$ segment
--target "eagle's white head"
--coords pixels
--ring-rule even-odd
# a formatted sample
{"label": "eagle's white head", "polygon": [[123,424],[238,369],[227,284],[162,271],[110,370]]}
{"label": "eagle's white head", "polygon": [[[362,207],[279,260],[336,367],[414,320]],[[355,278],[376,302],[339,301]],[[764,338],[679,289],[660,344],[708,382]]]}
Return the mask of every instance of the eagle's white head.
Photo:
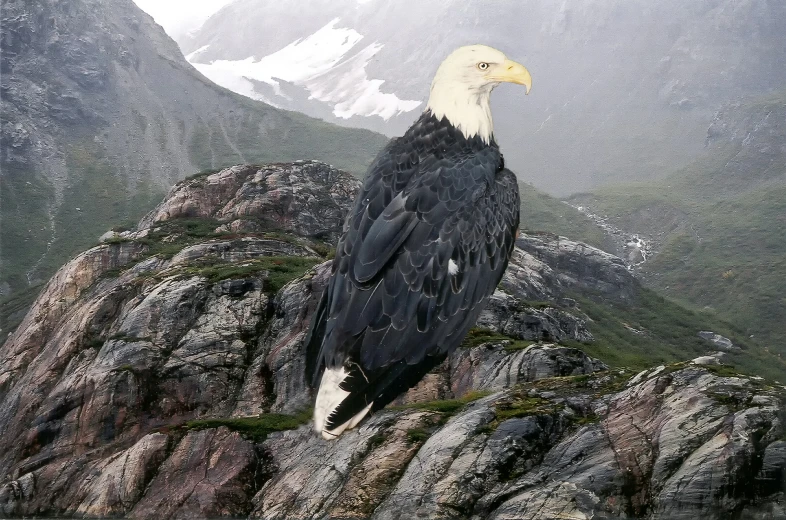
{"label": "eagle's white head", "polygon": [[449,55],[438,68],[432,83],[427,108],[438,118],[446,117],[452,125],[460,129],[466,138],[478,135],[488,144],[491,140],[493,129],[489,100],[491,91],[501,82],[509,82],[525,85],[527,95],[531,88],[531,77],[529,72],[523,65],[507,59],[503,53],[493,48],[482,45],[471,45],[458,48]]}

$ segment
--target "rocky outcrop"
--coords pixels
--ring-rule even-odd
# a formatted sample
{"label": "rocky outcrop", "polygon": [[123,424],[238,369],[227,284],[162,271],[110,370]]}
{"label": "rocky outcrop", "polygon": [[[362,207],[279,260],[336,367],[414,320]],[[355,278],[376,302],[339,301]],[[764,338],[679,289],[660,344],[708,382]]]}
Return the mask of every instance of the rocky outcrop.
{"label": "rocky outcrop", "polygon": [[718,334],[711,331],[699,331],[698,334],[699,337],[711,343],[718,348],[723,351],[734,351],[739,349],[730,339]]}
{"label": "rocky outcrop", "polygon": [[[533,266],[535,271],[547,273],[545,282],[551,293],[543,293],[552,297],[563,294],[569,290],[594,292],[622,300],[632,299],[636,285],[624,261],[617,257],[594,247],[559,236],[545,234],[538,236],[523,235],[517,241],[517,246],[529,256],[521,263]],[[528,280],[530,274],[526,272],[518,278]],[[543,269],[540,265],[546,265],[548,269]],[[510,277],[510,271],[506,279]]]}
{"label": "rocky outcrop", "polygon": [[175,186],[160,205],[140,222],[140,228],[147,229],[159,222],[181,218],[215,218],[221,222],[220,231],[231,233],[249,233],[273,230],[322,239],[331,244],[338,240],[345,215],[360,185],[359,181],[321,163],[304,161],[289,164],[277,164],[259,167],[236,166],[211,175],[204,175]]}
{"label": "rocky outcrop", "polygon": [[616,260],[577,243],[562,247],[528,236],[519,243],[504,283],[461,348],[398,401],[332,443],[316,437],[308,424],[312,393],[305,380],[303,341],[310,317],[329,274],[328,252],[358,181],[322,163],[307,162],[257,167],[236,167],[181,183],[135,230],[117,235],[66,264],[50,282],[20,327],[0,349],[0,516],[43,515],[194,518],[250,516],[256,518],[529,518],[634,516],[721,518],[731,513],[772,519],[781,514],[786,467],[781,410],[783,389],[732,372],[726,367],[677,364],[639,373],[611,368],[578,349],[559,344],[593,340],[579,307],[557,304],[572,286],[625,298],[633,281]]}

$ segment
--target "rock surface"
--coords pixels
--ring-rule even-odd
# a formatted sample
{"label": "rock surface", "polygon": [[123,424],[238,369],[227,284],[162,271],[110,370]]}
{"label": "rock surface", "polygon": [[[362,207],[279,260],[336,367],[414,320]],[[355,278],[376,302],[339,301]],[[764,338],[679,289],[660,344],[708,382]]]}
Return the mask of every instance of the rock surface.
{"label": "rock surface", "polygon": [[706,340],[711,343],[718,348],[724,351],[732,351],[739,350],[739,347],[735,346],[731,340],[719,334],[715,333],[711,331],[699,331],[698,336]]}
{"label": "rock surface", "polygon": [[644,516],[650,518],[777,518],[783,511],[786,459],[783,419],[783,388],[733,373],[728,367],[678,363],[640,373],[611,368],[577,349],[558,344],[593,340],[581,309],[556,304],[577,287],[626,301],[635,283],[619,260],[582,244],[525,236],[519,242],[505,280],[465,344],[397,402],[331,443],[315,436],[307,422],[312,393],[305,381],[302,339],[329,272],[328,254],[358,181],[322,163],[306,162],[258,167],[236,167],[181,183],[135,230],[112,238],[69,262],[53,277],[17,332],[0,347],[0,517],[45,516],[164,518],[252,517],[257,518],[584,518]]}

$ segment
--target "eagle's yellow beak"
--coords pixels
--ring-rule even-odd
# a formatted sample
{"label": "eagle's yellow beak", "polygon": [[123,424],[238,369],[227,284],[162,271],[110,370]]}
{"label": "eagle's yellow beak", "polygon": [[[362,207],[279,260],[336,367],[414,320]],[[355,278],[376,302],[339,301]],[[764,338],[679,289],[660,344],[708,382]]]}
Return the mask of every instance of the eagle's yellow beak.
{"label": "eagle's yellow beak", "polygon": [[511,60],[506,60],[496,68],[496,70],[489,76],[489,80],[514,83],[524,85],[526,89],[526,94],[529,94],[532,84],[532,79],[530,73],[523,65]]}

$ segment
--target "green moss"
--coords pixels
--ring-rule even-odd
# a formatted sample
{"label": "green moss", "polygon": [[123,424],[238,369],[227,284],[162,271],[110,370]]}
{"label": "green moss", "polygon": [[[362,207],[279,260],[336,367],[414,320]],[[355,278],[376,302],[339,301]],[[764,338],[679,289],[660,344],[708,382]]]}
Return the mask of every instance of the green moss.
{"label": "green moss", "polygon": [[189,269],[187,274],[202,276],[206,278],[210,284],[229,279],[242,279],[266,274],[264,288],[267,293],[276,293],[285,285],[291,281],[302,276],[310,269],[319,263],[321,259],[313,257],[286,257],[272,256],[243,262],[239,264],[222,264],[206,267]]}
{"label": "green moss", "polygon": [[488,329],[474,327],[469,330],[467,335],[461,344],[461,348],[472,348],[482,344],[491,342],[516,341],[512,338],[495,332]]}
{"label": "green moss", "polygon": [[223,168],[208,168],[202,170],[197,173],[191,175],[184,178],[184,181],[193,181],[199,179],[203,179],[213,174],[220,172]]}
{"label": "green moss", "polygon": [[[200,276],[206,278],[209,283],[216,283],[223,280],[252,278],[256,277],[265,279],[264,290],[269,294],[275,293],[292,280],[302,276],[310,269],[324,259],[315,257],[279,256],[264,257],[233,263],[214,256],[205,256],[187,265],[179,266],[165,272],[151,275],[140,275],[140,278],[150,278],[161,279],[165,276]],[[236,235],[215,231],[221,222],[211,218],[179,218],[161,222],[145,237],[133,241],[146,246],[145,251],[138,259],[155,256],[162,258],[170,258],[187,247],[213,239],[230,239]],[[300,244],[302,240],[289,234],[277,232],[264,232],[263,236],[274,240],[287,241]],[[101,277],[118,277],[125,268],[117,268],[104,273]],[[126,242],[125,238],[117,242]]]}
{"label": "green moss", "polygon": [[132,240],[128,238],[122,237],[112,237],[103,241],[101,244],[111,245],[115,245],[120,244],[132,242]]}
{"label": "green moss", "polygon": [[601,419],[601,417],[592,413],[586,414],[588,415],[581,416],[576,419],[576,424],[582,426],[599,422]]}
{"label": "green moss", "polygon": [[471,391],[461,398],[455,399],[431,401],[418,403],[413,403],[401,406],[389,407],[392,409],[402,410],[403,409],[411,409],[426,410],[436,412],[450,416],[455,414],[462,409],[468,404],[491,394],[491,392],[483,391]]}
{"label": "green moss", "polygon": [[381,433],[377,433],[370,437],[368,443],[368,449],[369,451],[373,450],[383,444],[387,440],[387,436]]}
{"label": "green moss", "polygon": [[116,278],[120,276],[128,267],[115,267],[117,268],[108,269],[104,271],[100,274],[99,278],[103,279],[108,278]]}
{"label": "green moss", "polygon": [[534,301],[522,300],[521,303],[521,307],[527,309],[525,308],[530,308],[542,310],[543,309],[556,307],[553,302],[543,301]]}
{"label": "green moss", "polygon": [[312,410],[306,410],[296,415],[276,414],[262,414],[256,417],[228,418],[217,418],[196,420],[185,423],[184,428],[188,430],[199,430],[226,427],[258,442],[264,441],[269,434],[273,432],[296,429],[310,420],[312,415]]}
{"label": "green moss", "polygon": [[532,415],[553,413],[555,409],[555,405],[549,401],[538,397],[521,396],[508,401],[503,401],[496,404],[496,417],[499,422],[512,418],[518,418]]}
{"label": "green moss", "polygon": [[144,237],[132,241],[145,245],[147,249],[144,257],[157,256],[161,258],[170,258],[186,247],[213,238],[219,238],[226,235],[226,233],[216,232],[216,228],[220,226],[220,222],[211,218],[175,218],[157,224],[155,228]]}
{"label": "green moss", "polygon": [[514,340],[507,344],[503,347],[505,351],[512,352],[523,350],[532,345],[536,342],[525,340]]}
{"label": "green moss", "polygon": [[510,352],[523,350],[536,342],[525,340],[518,340],[509,336],[497,333],[488,329],[473,327],[462,342],[460,348],[473,348],[486,343],[503,343],[505,350]]}
{"label": "green moss", "polygon": [[423,443],[431,436],[433,432],[428,429],[424,428],[413,428],[406,431],[407,439],[410,443],[415,444]]}
{"label": "green moss", "polygon": [[222,235],[227,233],[215,232],[216,228],[220,226],[221,222],[213,218],[205,217],[185,217],[170,219],[156,224],[156,230],[151,235],[152,237],[169,236],[175,236],[196,239],[203,239]]}
{"label": "green moss", "polygon": [[721,404],[729,408],[730,411],[735,412],[744,409],[750,401],[750,397],[741,395],[737,392],[730,391],[726,393],[714,391],[707,391],[706,395]]}
{"label": "green moss", "polygon": [[311,245],[311,248],[315,251],[321,256],[326,259],[333,259],[335,256],[335,248],[329,245],[320,242],[316,242]]}
{"label": "green moss", "polygon": [[[587,375],[582,375],[546,378],[536,381],[519,385],[506,397],[495,404],[495,419],[488,424],[480,428],[479,432],[489,434],[496,430],[501,423],[512,418],[519,418],[540,415],[554,415],[564,408],[564,403],[556,403],[551,399],[559,399],[579,395],[586,395],[596,398],[618,392],[624,388],[633,373],[625,370],[616,369],[610,371],[598,372]],[[586,415],[576,415],[567,417],[578,425],[593,424],[602,418],[590,413]],[[549,393],[549,399],[543,398],[539,395]]]}

